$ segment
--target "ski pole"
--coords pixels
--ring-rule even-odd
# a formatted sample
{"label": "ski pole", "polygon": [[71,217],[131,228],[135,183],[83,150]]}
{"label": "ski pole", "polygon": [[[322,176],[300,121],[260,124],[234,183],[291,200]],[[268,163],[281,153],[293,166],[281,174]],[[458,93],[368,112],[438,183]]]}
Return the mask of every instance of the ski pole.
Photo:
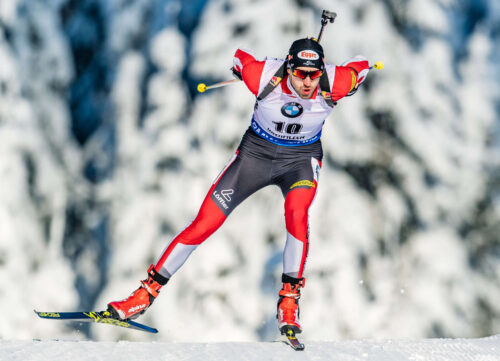
{"label": "ski pole", "polygon": [[235,83],[240,82],[241,80],[236,78],[230,80],[224,81],[207,86],[207,85],[203,83],[199,83],[197,87],[198,92],[202,93],[210,89],[221,87]]}
{"label": "ski pole", "polygon": [[[331,11],[323,10],[322,15],[321,26],[322,24],[317,40],[319,44],[322,37],[324,29],[329,22],[333,23],[337,15],[336,13]],[[203,83],[199,83],[197,87],[198,92],[202,93],[207,90],[225,86],[232,84],[237,83],[242,80],[236,78],[230,80],[224,81],[207,86],[207,85]],[[383,69],[384,65],[382,61],[377,61],[374,65],[370,66],[369,70],[374,69],[379,70]]]}
{"label": "ski pole", "polygon": [[[202,93],[206,91],[207,90],[225,86],[232,84],[237,83],[241,81],[241,80],[236,78],[230,80],[224,81],[207,86],[207,85],[203,83],[199,83],[197,87],[198,92]],[[377,61],[375,64],[369,67],[370,70],[374,69],[377,70],[382,70],[385,64],[381,61]]]}

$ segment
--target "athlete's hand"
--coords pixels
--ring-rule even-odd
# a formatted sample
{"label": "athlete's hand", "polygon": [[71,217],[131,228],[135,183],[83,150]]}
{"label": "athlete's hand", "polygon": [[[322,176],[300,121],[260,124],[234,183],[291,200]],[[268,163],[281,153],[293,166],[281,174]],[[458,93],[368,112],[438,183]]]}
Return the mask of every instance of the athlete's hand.
{"label": "athlete's hand", "polygon": [[[354,86],[351,90],[346,96],[350,96],[354,95],[357,91],[361,83],[362,84],[364,82],[369,71],[369,69],[364,69],[356,75],[356,81]],[[351,70],[354,71],[354,70],[355,69]]]}
{"label": "athlete's hand", "polygon": [[231,69],[234,76],[240,80],[242,80],[242,77],[240,69],[239,71],[234,65]]}
{"label": "athlete's hand", "polygon": [[353,95],[357,92],[358,88],[356,87],[352,89],[346,96],[351,96]]}
{"label": "athlete's hand", "polygon": [[[240,80],[242,80],[242,76],[241,74],[243,66],[241,61],[239,57],[235,56],[234,58],[233,56],[233,66],[231,69],[234,76]],[[238,54],[238,51],[237,52]]]}

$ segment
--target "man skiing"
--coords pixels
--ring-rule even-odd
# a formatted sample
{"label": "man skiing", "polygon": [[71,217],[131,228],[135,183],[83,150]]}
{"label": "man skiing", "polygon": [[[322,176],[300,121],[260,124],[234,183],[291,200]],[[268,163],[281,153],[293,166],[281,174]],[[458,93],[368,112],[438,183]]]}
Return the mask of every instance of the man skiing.
{"label": "man skiing", "polygon": [[323,47],[313,38],[303,38],[292,43],[286,60],[268,58],[258,62],[250,51],[242,49],[236,50],[232,71],[257,98],[251,123],[234,155],[213,183],[195,219],[182,231],[172,239],[154,265],[150,266],[147,279],[141,281],[141,286],[125,300],[108,303],[108,310],[114,318],[125,320],[137,317],[150,307],[162,288],[182,265],[193,251],[222,225],[231,212],[245,199],[258,190],[268,185],[278,185],[284,197],[285,219],[287,235],[283,255],[282,288],[279,292],[277,315],[280,331],[298,333],[302,331],[298,317],[300,292],[304,285],[304,271],[309,245],[308,212],[316,194],[323,153],[320,137],[324,122],[338,100],[355,92],[364,80],[369,70],[368,61],[360,55],[339,66],[324,63]]}

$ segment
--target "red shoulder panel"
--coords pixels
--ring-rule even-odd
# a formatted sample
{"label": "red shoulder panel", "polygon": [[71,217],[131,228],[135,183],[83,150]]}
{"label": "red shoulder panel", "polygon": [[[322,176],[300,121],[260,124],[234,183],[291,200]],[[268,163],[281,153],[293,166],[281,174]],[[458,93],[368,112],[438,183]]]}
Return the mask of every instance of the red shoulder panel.
{"label": "red shoulder panel", "polygon": [[354,70],[348,67],[340,66],[335,67],[335,76],[331,91],[333,101],[337,101],[347,95],[350,91],[356,85],[357,75]]}
{"label": "red shoulder panel", "polygon": [[234,56],[233,62],[233,66],[236,70],[240,72],[244,82],[248,88],[253,94],[257,96],[258,94],[260,82],[265,62],[263,61],[257,61],[254,56],[252,51],[244,49],[237,49]]}
{"label": "red shoulder panel", "polygon": [[242,75],[243,80],[248,88],[253,94],[257,96],[259,91],[260,81],[262,75],[265,62],[263,61],[252,61],[243,66]]}

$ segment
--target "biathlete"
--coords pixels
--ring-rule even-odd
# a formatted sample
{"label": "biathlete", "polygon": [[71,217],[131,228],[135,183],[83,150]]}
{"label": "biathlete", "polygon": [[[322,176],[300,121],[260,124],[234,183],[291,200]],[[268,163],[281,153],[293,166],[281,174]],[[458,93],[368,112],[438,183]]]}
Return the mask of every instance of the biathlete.
{"label": "biathlete", "polygon": [[309,246],[308,213],[317,191],[319,174],[323,155],[320,137],[325,120],[339,99],[354,94],[369,72],[368,60],[358,55],[340,66],[325,64],[323,47],[313,38],[305,38],[294,41],[285,60],[267,58],[263,61],[257,61],[251,51],[240,49],[235,52],[232,72],[245,83],[248,88],[257,98],[251,123],[232,158],[213,183],[195,219],[168,244],[154,265],[150,266],[147,279],[126,299],[108,303],[108,310],[113,317],[120,319],[134,319],[150,307],[161,289],[184,263],[193,251],[222,225],[231,212],[245,199],[258,190],[269,185],[278,185],[284,197],[286,240],[283,255],[282,289],[278,292],[277,318],[280,331],[299,333],[303,330],[299,323],[299,300],[304,283],[304,272]]}

